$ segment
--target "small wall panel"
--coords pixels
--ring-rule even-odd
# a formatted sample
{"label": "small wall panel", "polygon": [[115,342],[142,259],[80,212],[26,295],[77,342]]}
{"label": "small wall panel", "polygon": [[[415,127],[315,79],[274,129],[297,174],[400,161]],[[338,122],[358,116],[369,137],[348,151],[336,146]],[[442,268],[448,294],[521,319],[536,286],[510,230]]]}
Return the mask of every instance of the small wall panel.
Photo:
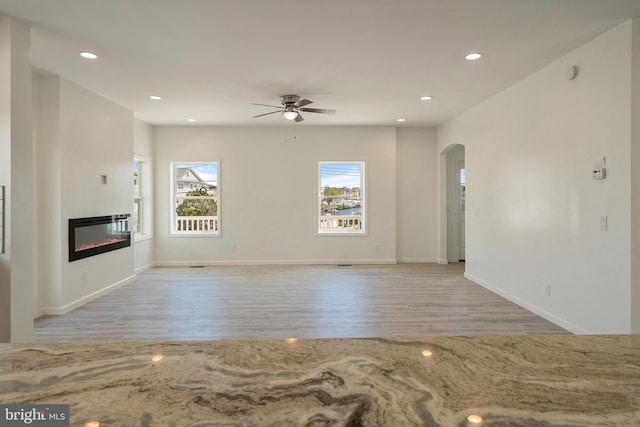
{"label": "small wall panel", "polygon": [[5,186],[0,186],[0,254],[3,254],[5,251],[5,244],[4,246],[5,238]]}

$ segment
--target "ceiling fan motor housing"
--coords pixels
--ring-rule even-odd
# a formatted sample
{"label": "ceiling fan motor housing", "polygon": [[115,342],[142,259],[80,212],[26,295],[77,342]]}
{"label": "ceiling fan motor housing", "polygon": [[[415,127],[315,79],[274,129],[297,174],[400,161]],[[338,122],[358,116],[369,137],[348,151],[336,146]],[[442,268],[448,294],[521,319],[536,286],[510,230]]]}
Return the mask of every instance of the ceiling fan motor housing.
{"label": "ceiling fan motor housing", "polygon": [[289,105],[293,104],[299,101],[300,97],[297,95],[282,95],[281,98],[281,103],[286,106]]}

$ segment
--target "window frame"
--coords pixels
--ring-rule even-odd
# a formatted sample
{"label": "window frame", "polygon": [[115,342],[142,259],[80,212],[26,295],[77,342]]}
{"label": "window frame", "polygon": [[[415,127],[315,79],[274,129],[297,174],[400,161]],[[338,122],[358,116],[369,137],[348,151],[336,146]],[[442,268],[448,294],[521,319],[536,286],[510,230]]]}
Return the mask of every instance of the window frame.
{"label": "window frame", "polygon": [[152,204],[151,200],[152,190],[152,170],[151,159],[147,157],[138,155],[134,155],[133,162],[138,164],[138,174],[137,193],[135,187],[133,188],[132,211],[132,223],[135,224],[135,219],[134,214],[136,201],[138,205],[139,230],[136,230],[134,225],[131,226],[134,241],[137,241],[152,238]]}
{"label": "window frame", "polygon": [[[367,214],[368,216],[366,185],[366,161],[359,160],[357,161],[332,161],[325,160],[317,162],[316,183],[316,190],[317,194],[316,201],[316,223],[315,227],[317,236],[351,236],[355,237],[368,235]],[[320,225],[321,221],[321,209],[322,199],[326,197],[322,192],[322,172],[321,174],[322,165],[328,165],[360,164],[360,208],[362,212],[360,222],[361,229],[326,230],[322,230]],[[333,197],[340,197],[338,196],[330,196]]]}
{"label": "window frame", "polygon": [[[220,192],[221,171],[220,160],[213,160],[211,161],[173,161],[169,163],[170,171],[170,198],[169,202],[170,206],[169,225],[169,237],[221,237],[221,190]],[[180,189],[178,186],[176,172],[178,165],[188,165],[192,166],[207,165],[213,165],[217,165],[216,170],[216,195],[208,197],[202,196],[189,196],[195,199],[212,199],[216,200],[217,206],[217,228],[214,232],[208,231],[190,230],[177,230],[177,214],[176,210],[178,197],[177,190],[190,190],[194,187],[191,184],[190,188],[184,184]]]}
{"label": "window frame", "polygon": [[[136,181],[134,184],[133,193],[133,205],[132,220],[133,224],[132,226],[134,238],[139,236],[142,234],[143,226],[143,213],[142,204],[141,185],[142,181],[141,176],[141,164],[142,162],[134,157],[133,166],[134,164],[134,173],[137,172]],[[137,216],[136,213],[136,205],[137,207]],[[135,226],[137,221],[137,227]]]}

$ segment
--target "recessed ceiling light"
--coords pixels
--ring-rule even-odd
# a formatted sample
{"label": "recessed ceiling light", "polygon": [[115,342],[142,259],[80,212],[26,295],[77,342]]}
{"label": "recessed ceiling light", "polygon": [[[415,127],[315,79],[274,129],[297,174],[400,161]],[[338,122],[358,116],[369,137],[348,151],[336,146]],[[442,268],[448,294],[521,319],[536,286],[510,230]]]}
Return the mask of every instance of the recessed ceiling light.
{"label": "recessed ceiling light", "polygon": [[191,118],[187,119],[188,122],[195,122],[198,120]]}
{"label": "recessed ceiling light", "polygon": [[94,53],[86,51],[84,51],[79,53],[80,56],[87,59],[96,59],[99,57]]}
{"label": "recessed ceiling light", "polygon": [[424,101],[431,100],[432,98],[432,96],[422,96],[420,99]]}
{"label": "recessed ceiling light", "polygon": [[404,122],[407,120],[404,118],[400,118],[396,120],[399,122]]}
{"label": "recessed ceiling light", "polygon": [[150,94],[149,99],[154,100],[162,100],[162,97],[157,95],[151,95]]}
{"label": "recessed ceiling light", "polygon": [[478,52],[475,52],[467,54],[465,58],[470,61],[478,60],[479,59],[483,57],[483,54]]}

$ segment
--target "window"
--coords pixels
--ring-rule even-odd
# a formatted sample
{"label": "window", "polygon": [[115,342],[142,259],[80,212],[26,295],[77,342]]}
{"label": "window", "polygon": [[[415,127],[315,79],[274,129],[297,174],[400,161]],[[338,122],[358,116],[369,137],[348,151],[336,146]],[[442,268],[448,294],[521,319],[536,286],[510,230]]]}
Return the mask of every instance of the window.
{"label": "window", "polygon": [[142,233],[142,226],[143,222],[142,217],[142,200],[140,184],[141,177],[140,168],[140,161],[134,159],[133,166],[133,182],[134,192],[133,203],[134,201],[133,210],[133,216],[132,220],[133,224],[133,230],[134,236]]}
{"label": "window", "polygon": [[135,156],[133,163],[133,212],[131,224],[134,238],[138,239],[147,237],[151,237],[152,224],[151,205],[151,166],[150,159],[140,156]]}
{"label": "window", "polygon": [[353,234],[362,235],[366,234],[365,219],[365,185],[364,172],[365,166],[364,162],[318,162],[318,234]]}
{"label": "window", "polygon": [[173,185],[172,190],[172,223],[171,228],[172,234],[189,235],[219,235],[220,226],[219,217],[220,208],[219,203],[219,162],[193,162],[191,163],[171,163],[171,169]]}

